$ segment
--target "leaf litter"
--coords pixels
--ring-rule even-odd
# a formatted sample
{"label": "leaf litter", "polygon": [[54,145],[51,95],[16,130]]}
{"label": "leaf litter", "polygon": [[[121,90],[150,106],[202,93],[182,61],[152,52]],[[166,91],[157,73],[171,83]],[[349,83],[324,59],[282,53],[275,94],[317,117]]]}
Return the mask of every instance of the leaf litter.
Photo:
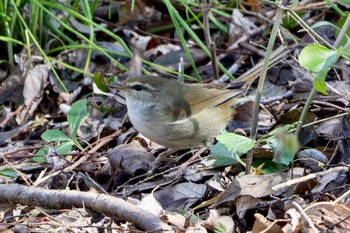
{"label": "leaf litter", "polygon": [[[152,1],[135,1],[134,13],[129,5],[113,4],[120,11],[113,11],[115,21],[109,22],[109,16],[103,21],[119,38],[110,39],[102,26],[94,31],[100,50],[95,50],[90,54],[86,41],[69,34],[81,47],[48,53],[61,80],[56,78],[38,51],[32,47],[32,60],[28,59],[28,51],[16,54],[17,63],[11,72],[1,69],[6,75],[0,86],[1,105],[0,112],[0,231],[73,231],[96,232],[100,229],[116,232],[131,232],[137,230],[167,232],[343,232],[349,229],[349,186],[348,173],[349,153],[348,130],[349,120],[347,107],[349,102],[346,46],[344,57],[335,61],[340,69],[331,69],[327,74],[325,90],[329,95],[315,94],[298,137],[299,149],[295,151],[295,139],[291,136],[296,128],[280,129],[298,122],[313,84],[313,75],[295,59],[306,44],[310,43],[312,33],[299,26],[301,22],[287,17],[279,32],[280,39],[269,64],[268,79],[264,86],[258,121],[258,140],[246,138],[233,145],[234,138],[222,142],[223,135],[218,137],[218,142],[207,150],[195,148],[182,151],[169,151],[137,133],[128,120],[121,96],[117,93],[120,104],[110,95],[105,95],[107,82],[124,79],[131,74],[139,74],[145,67],[153,76],[178,71],[179,63],[183,73],[195,77],[199,74],[206,82],[211,82],[215,74],[209,57],[185,29],[181,27],[192,59],[188,59],[180,39],[173,29],[171,20],[165,4]],[[215,41],[217,59],[238,81],[229,81],[227,73],[221,71],[221,77],[213,82],[228,82],[236,88],[242,85],[253,93],[258,83],[246,81],[259,78],[276,9],[271,5],[248,6],[244,3],[235,9],[228,5],[226,11],[214,3],[210,12],[210,34]],[[236,107],[236,121],[230,125],[229,131],[240,134],[235,139],[247,137],[251,126],[253,103]],[[291,11],[307,13],[308,19],[324,21],[332,9],[323,2],[311,1],[305,5],[296,5]],[[205,5],[176,3],[174,7],[184,19],[199,14]],[[85,35],[91,32],[88,26],[70,16],[69,25]],[[252,174],[244,175],[246,154],[253,150]],[[206,40],[198,20],[188,21],[195,35]],[[324,27],[315,31],[332,42],[338,34]],[[127,55],[129,47],[140,58],[130,59]],[[80,118],[66,115],[71,107]],[[128,43],[128,47],[113,43],[118,39]],[[161,157],[160,166],[155,169],[155,157]],[[84,99],[83,105],[74,108],[72,104]],[[314,9],[314,4],[322,4],[326,8]],[[328,60],[315,64],[324,68]],[[109,9],[104,5],[99,5],[97,9]],[[348,7],[338,3],[342,11]],[[62,82],[68,91],[61,89]],[[18,203],[17,207],[8,203]],[[78,69],[73,70],[65,64]]]}

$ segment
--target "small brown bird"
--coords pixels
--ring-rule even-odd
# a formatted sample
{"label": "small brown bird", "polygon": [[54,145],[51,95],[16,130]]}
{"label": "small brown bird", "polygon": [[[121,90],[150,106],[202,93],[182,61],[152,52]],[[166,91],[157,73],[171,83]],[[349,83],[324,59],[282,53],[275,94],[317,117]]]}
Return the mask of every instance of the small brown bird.
{"label": "small brown bird", "polygon": [[175,149],[184,149],[198,146],[214,138],[226,128],[233,115],[233,107],[240,103],[244,102],[243,91],[222,88],[222,86],[213,84],[185,84],[180,82],[159,77],[149,76],[130,77],[121,85],[109,85],[110,87],[122,90],[125,94],[129,118],[136,130],[151,140],[161,145]]}

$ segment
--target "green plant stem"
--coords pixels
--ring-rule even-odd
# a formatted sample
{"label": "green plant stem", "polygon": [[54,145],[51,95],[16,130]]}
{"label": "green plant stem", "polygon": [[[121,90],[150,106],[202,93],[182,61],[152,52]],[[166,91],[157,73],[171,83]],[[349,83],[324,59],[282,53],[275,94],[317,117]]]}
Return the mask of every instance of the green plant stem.
{"label": "green plant stem", "polygon": [[335,41],[333,46],[336,48],[338,48],[342,40],[346,34],[348,29],[350,25],[350,14],[348,14],[347,18],[338,36]]}
{"label": "green plant stem", "polygon": [[183,48],[186,55],[196,75],[196,78],[198,82],[201,82],[202,81],[200,75],[190,51],[188,47],[187,46],[185,39],[180,27],[179,23],[187,30],[183,20],[180,16],[178,12],[172,5],[169,0],[164,0],[164,2],[166,5],[171,18],[176,30],[181,42]]}
{"label": "green plant stem", "polygon": [[[6,48],[7,46],[8,59],[11,66],[12,67],[14,67],[13,50],[13,44],[10,42],[8,42]],[[7,37],[11,38],[12,37],[11,32],[9,29],[9,25],[7,21],[4,21],[5,27],[4,29]]]}
{"label": "green plant stem", "polygon": [[72,140],[75,146],[77,146],[79,150],[80,149],[82,152],[84,149],[80,144],[77,138],[77,136],[75,133],[72,137]]}
{"label": "green plant stem", "polygon": [[[14,0],[11,0],[12,4],[13,4],[13,8],[15,12],[25,29],[26,34],[28,34],[28,35],[31,40],[35,45],[40,52],[41,54],[48,63],[49,67],[64,91],[67,92],[69,92],[68,91],[61,79],[60,80],[59,76],[49,60],[48,56],[46,54],[40,46],[40,45],[33,34],[32,33],[29,28],[15,4]],[[30,49],[30,47],[28,47],[28,52]],[[29,44],[29,41],[28,42]]]}
{"label": "green plant stem", "polygon": [[[308,31],[311,36],[313,36],[316,41],[322,43],[330,49],[336,50],[334,49],[338,48],[331,44],[323,38],[308,25],[301,19],[299,15],[298,15],[293,11],[291,9],[287,9],[288,11],[295,20],[300,23],[300,24],[304,29]],[[340,56],[347,60],[350,60],[350,59],[346,54],[342,53],[341,54]],[[342,29],[343,31],[343,28],[348,28],[344,25]]]}
{"label": "green plant stem", "polygon": [[[181,24],[181,25],[191,37],[198,45],[208,57],[212,59],[212,58],[211,54],[209,50],[202,41],[192,29],[186,23],[184,19],[181,18],[179,14],[169,1],[170,0],[163,0],[164,2],[167,6],[170,14],[173,20],[172,20],[175,26]],[[228,71],[219,61],[218,64],[218,68],[230,78],[235,79]],[[181,38],[183,35],[178,31],[180,39],[183,44],[183,45],[185,52],[189,48],[185,48],[187,44],[183,42]],[[196,74],[198,71],[196,73],[196,67],[194,67]],[[191,59],[190,56],[189,59]]]}
{"label": "green plant stem", "polygon": [[[1,7],[0,13],[2,13],[2,16],[0,16],[1,21],[2,20],[4,28],[5,35],[10,38],[12,38],[12,33],[10,29],[10,26],[8,22],[8,19],[5,19],[8,11],[8,7],[7,9],[8,4],[7,0],[2,4],[1,5],[0,3]],[[11,67],[14,67],[13,50],[13,46],[12,42],[8,42],[6,45],[7,49],[9,64],[10,62]]]}
{"label": "green plant stem", "polygon": [[50,31],[56,36],[62,40],[66,41],[68,44],[73,45],[77,45],[77,43],[64,33],[56,27],[48,20],[47,22],[47,26]]}
{"label": "green plant stem", "polygon": [[266,76],[268,68],[269,61],[272,53],[273,46],[274,46],[277,35],[278,29],[282,20],[283,13],[283,9],[278,9],[276,15],[276,20],[271,32],[271,34],[267,48],[261,73],[257,89],[253,114],[253,122],[251,130],[251,138],[255,140],[257,131],[257,121],[259,110],[259,104],[261,99],[262,93],[266,78]]}
{"label": "green plant stem", "polygon": [[[306,117],[309,110],[309,108],[316,93],[316,89],[313,87],[308,97],[303,109],[301,116],[300,116],[298,125],[295,133],[296,133],[297,137],[300,134],[301,130],[302,127]],[[333,45],[330,46],[333,48],[337,48],[345,35],[347,30],[348,30],[350,23],[350,14],[349,14],[336,40]]]}
{"label": "green plant stem", "polygon": [[[159,65],[156,64],[150,61],[142,59],[142,62],[147,65],[154,67],[157,69],[162,70],[170,74],[172,74],[176,76],[179,74],[178,72],[163,66]],[[184,78],[185,76],[188,80],[195,81],[199,81],[191,76],[184,74]]]}
{"label": "green plant stem", "polygon": [[323,38],[316,32],[307,24],[305,23],[303,19],[301,19],[299,15],[297,13],[290,9],[286,9],[291,16],[306,30],[310,33],[310,35],[314,37],[316,41],[322,42],[325,45],[329,48],[331,49],[335,49],[333,45],[332,45],[327,41]]}
{"label": "green plant stem", "polygon": [[328,4],[329,5],[342,17],[346,16],[345,15],[345,13],[335,4],[334,4],[332,0],[325,0]]}
{"label": "green plant stem", "polygon": [[[174,25],[172,24],[168,24],[170,25],[160,26],[156,28],[152,28],[147,31],[148,32],[154,34],[162,33],[162,32],[170,30],[174,28]],[[185,19],[186,24],[190,24],[194,22],[198,22],[198,18],[202,17],[202,13],[195,15],[191,18],[186,20]]]}
{"label": "green plant stem", "polygon": [[[255,103],[253,111],[253,119],[251,131],[251,138],[256,141],[257,127],[258,123],[259,104],[261,99],[262,93],[266,78],[269,62],[278,32],[278,29],[282,21],[283,13],[284,11],[280,8],[277,9],[277,10],[275,23],[272,29],[271,34],[267,48],[266,54],[263,65],[259,81],[255,98]],[[246,174],[249,174],[251,169],[252,157],[253,153],[248,153],[246,163],[246,171],[245,169]]]}
{"label": "green plant stem", "polygon": [[90,40],[80,33],[70,27],[51,12],[44,7],[43,6],[43,5],[58,9],[68,13],[87,24],[99,29],[100,30],[105,33],[112,38],[119,42],[119,43],[124,49],[129,58],[130,57],[134,56],[133,55],[132,53],[124,41],[118,36],[114,33],[105,28],[104,28],[92,21],[81,15],[70,8],[65,7],[65,6],[48,1],[43,1],[33,0],[31,1],[35,1],[37,5],[43,8],[46,13],[56,20],[66,29],[76,35],[80,38],[88,43],[93,48],[97,50],[110,59],[115,62],[118,67],[122,70],[126,71],[127,69],[126,67],[121,64],[107,53],[101,48],[93,43],[90,43]]}
{"label": "green plant stem", "polygon": [[[88,19],[92,21],[91,9],[90,8],[89,4],[87,0],[83,0],[82,3],[84,14],[87,18]],[[85,63],[84,70],[86,73],[89,69],[89,67],[91,59],[92,52],[92,48],[93,47],[89,46],[87,54]],[[94,30],[93,25],[89,24],[89,44],[94,44]]]}
{"label": "green plant stem", "polygon": [[48,57],[49,61],[53,61],[57,63],[58,64],[63,67],[79,73],[83,74],[83,75],[92,77],[95,75],[87,71],[83,70],[80,69],[74,66],[72,66],[57,59]]}
{"label": "green plant stem", "polygon": [[310,92],[308,96],[307,100],[303,108],[303,110],[300,116],[298,125],[295,133],[297,137],[300,133],[304,122],[306,117],[309,110],[309,108],[316,93],[316,89],[313,87]]}

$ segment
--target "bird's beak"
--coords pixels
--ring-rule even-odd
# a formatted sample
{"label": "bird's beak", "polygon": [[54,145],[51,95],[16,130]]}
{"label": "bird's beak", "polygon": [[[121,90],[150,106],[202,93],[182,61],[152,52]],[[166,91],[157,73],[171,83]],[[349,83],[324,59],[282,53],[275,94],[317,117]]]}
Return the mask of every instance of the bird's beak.
{"label": "bird's beak", "polygon": [[107,84],[107,86],[111,89],[115,89],[119,90],[124,91],[128,89],[129,88],[125,86],[121,83],[117,84],[116,83],[112,84]]}

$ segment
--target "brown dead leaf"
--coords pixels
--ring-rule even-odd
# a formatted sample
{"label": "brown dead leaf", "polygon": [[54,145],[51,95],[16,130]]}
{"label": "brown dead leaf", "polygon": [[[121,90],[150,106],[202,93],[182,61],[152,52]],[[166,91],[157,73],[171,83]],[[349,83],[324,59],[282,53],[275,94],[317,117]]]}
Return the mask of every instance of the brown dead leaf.
{"label": "brown dead leaf", "polygon": [[175,212],[165,212],[161,217],[160,215],[160,220],[161,218],[164,222],[169,223],[172,225],[182,228],[184,228],[186,224],[186,218],[185,216]]}
{"label": "brown dead leaf", "polygon": [[232,181],[232,182],[227,189],[216,205],[235,200],[238,196],[243,195],[250,195],[256,198],[267,196],[271,194],[277,195],[281,193],[281,192],[276,193],[276,192],[272,190],[272,186],[284,182],[288,179],[288,175],[284,173],[273,173],[275,174],[262,175],[258,176],[254,175],[247,175],[239,177]]}
{"label": "brown dead leaf", "polygon": [[114,171],[118,170],[122,170],[126,175],[133,176],[146,173],[150,167],[150,163],[154,161],[154,156],[146,151],[138,142],[135,141],[128,144],[118,146],[108,153],[108,157],[111,165],[111,167]]}
{"label": "brown dead leaf", "polygon": [[234,202],[236,207],[236,210],[238,217],[242,219],[248,209],[255,206],[262,201],[249,195],[241,195],[236,198]]}
{"label": "brown dead leaf", "polygon": [[318,185],[317,185],[313,188],[311,192],[313,193],[317,193],[322,192],[327,185],[331,182],[333,181],[337,182],[338,179],[341,179],[342,174],[344,174],[344,171],[333,171],[335,172],[328,173],[328,174],[323,176],[319,176],[317,179],[318,183]]}
{"label": "brown dead leaf", "polygon": [[306,208],[305,207],[305,212],[315,225],[321,232],[331,232],[335,233],[346,232],[350,229],[350,209],[344,205],[336,203],[328,202],[320,202],[318,203],[312,204]]}
{"label": "brown dead leaf", "polygon": [[255,221],[253,226],[252,233],[283,233],[281,226],[276,222],[278,221],[270,221],[262,215],[258,213],[257,213],[253,216],[255,217]]}
{"label": "brown dead leaf", "polygon": [[207,186],[203,184],[198,184],[190,182],[183,183],[177,184],[173,186],[168,186],[154,193],[155,198],[159,201],[164,209],[169,210],[175,209],[177,208],[186,210],[187,209],[200,199],[203,198],[207,190]]}
{"label": "brown dead leaf", "polygon": [[37,66],[29,70],[26,76],[23,92],[25,107],[22,111],[17,117],[16,120],[18,124],[22,124],[28,120],[33,114],[39,105],[43,96],[43,92],[45,87],[48,83],[49,69],[48,65],[37,65]]}

